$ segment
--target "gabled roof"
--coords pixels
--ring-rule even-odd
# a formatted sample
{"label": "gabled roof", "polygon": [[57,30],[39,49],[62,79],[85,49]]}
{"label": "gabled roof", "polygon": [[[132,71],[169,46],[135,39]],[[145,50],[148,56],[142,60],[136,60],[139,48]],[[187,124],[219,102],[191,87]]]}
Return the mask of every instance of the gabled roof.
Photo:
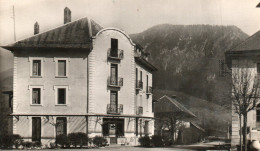
{"label": "gabled roof", "polygon": [[90,48],[91,46],[91,37],[96,35],[102,28],[102,27],[92,20],[86,17],[81,19],[80,19],[63,25],[59,27],[33,36],[16,42],[7,46],[3,46],[3,48],[10,50],[12,50],[16,48],[23,48],[21,47],[28,48],[80,48]]}
{"label": "gabled roof", "polygon": [[235,52],[240,51],[246,52],[244,51],[251,51],[260,50],[260,31],[257,32],[245,40],[241,43],[229,50],[228,52],[233,52],[231,51]]}
{"label": "gabled roof", "polygon": [[189,116],[190,117],[196,117],[196,115],[194,114],[189,110],[178,102],[177,100],[166,95],[164,95],[164,96],[157,100],[157,102],[155,102],[154,106],[154,110],[155,114],[157,111],[158,113],[161,112],[173,112],[171,113],[181,112]]}
{"label": "gabled roof", "polygon": [[206,131],[198,125],[193,122],[190,122],[190,124],[199,130],[200,130],[204,132]]}

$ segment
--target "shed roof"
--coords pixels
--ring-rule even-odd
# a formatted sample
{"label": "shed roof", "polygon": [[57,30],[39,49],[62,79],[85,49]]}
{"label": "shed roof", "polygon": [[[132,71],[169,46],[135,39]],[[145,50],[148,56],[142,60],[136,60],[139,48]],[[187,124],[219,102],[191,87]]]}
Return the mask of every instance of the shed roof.
{"label": "shed roof", "polygon": [[202,130],[200,131],[205,132],[205,130],[195,123],[194,122],[190,122],[190,124],[199,130]]}
{"label": "shed roof", "polygon": [[45,32],[37,34],[31,37],[21,40],[9,45],[2,47],[4,48],[12,51],[16,48],[20,48],[22,47],[29,48],[31,47],[36,48],[34,47],[41,48],[90,48],[91,46],[91,39],[92,35],[96,35],[102,28],[101,26],[92,20],[86,17],[81,19],[65,24],[61,26]]}
{"label": "shed roof", "polygon": [[157,100],[157,102],[155,102],[154,106],[154,110],[155,114],[156,112],[160,113],[165,112],[172,112],[172,113],[176,112],[180,112],[184,113],[190,117],[196,117],[196,115],[194,114],[189,110],[178,102],[177,100],[166,95],[164,95],[164,96]]}
{"label": "shed roof", "polygon": [[234,52],[240,51],[244,52],[247,51],[251,51],[260,50],[260,31],[257,32],[242,42],[236,46],[229,50],[229,52],[236,51]]}

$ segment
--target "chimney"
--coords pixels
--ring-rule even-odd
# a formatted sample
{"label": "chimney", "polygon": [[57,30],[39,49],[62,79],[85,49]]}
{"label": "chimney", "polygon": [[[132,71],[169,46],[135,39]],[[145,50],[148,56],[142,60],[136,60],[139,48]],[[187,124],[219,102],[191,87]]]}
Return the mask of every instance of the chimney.
{"label": "chimney", "polygon": [[64,24],[71,22],[71,12],[69,8],[67,7],[65,7],[64,12]]}
{"label": "chimney", "polygon": [[34,25],[34,35],[38,34],[39,32],[39,25],[37,21]]}

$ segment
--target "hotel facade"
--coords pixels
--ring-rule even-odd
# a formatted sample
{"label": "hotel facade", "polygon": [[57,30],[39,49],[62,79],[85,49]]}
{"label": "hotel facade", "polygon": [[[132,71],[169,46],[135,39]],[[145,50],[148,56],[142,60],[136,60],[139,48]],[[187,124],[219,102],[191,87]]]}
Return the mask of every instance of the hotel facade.
{"label": "hotel facade", "polygon": [[115,28],[103,28],[94,21],[88,18],[84,18],[71,22],[71,13],[69,9],[65,7],[64,12],[64,25],[45,32],[39,33],[39,25],[35,22],[34,29],[35,36],[33,36],[2,47],[12,52],[14,56],[13,79],[12,125],[13,125],[12,133],[21,135],[25,141],[39,141],[43,144],[48,144],[55,141],[56,136],[60,134],[67,134],[75,132],[82,132],[87,133],[90,138],[98,135],[106,137],[109,144],[116,144],[137,145],[139,136],[149,135],[153,135],[154,131],[154,124],[152,108],[152,73],[157,69],[147,61],[147,54],[143,52],[142,47],[132,41],[128,35],[123,31]]}

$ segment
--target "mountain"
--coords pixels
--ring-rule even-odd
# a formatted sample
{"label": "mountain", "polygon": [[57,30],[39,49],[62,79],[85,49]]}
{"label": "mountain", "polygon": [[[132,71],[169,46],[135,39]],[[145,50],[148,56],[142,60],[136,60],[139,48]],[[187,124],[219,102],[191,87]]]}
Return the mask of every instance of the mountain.
{"label": "mountain", "polygon": [[153,85],[155,89],[172,90],[178,91],[222,105],[227,105],[228,97],[224,93],[230,90],[230,85],[227,84],[228,76],[226,77],[219,76],[219,64],[220,60],[224,60],[224,52],[236,45],[249,36],[235,26],[223,26],[201,25],[178,25],[162,24],[150,28],[140,33],[130,35],[133,41],[136,41],[144,47],[144,51],[151,54],[148,58],[150,62],[158,68],[158,70],[154,75],[154,83]]}

